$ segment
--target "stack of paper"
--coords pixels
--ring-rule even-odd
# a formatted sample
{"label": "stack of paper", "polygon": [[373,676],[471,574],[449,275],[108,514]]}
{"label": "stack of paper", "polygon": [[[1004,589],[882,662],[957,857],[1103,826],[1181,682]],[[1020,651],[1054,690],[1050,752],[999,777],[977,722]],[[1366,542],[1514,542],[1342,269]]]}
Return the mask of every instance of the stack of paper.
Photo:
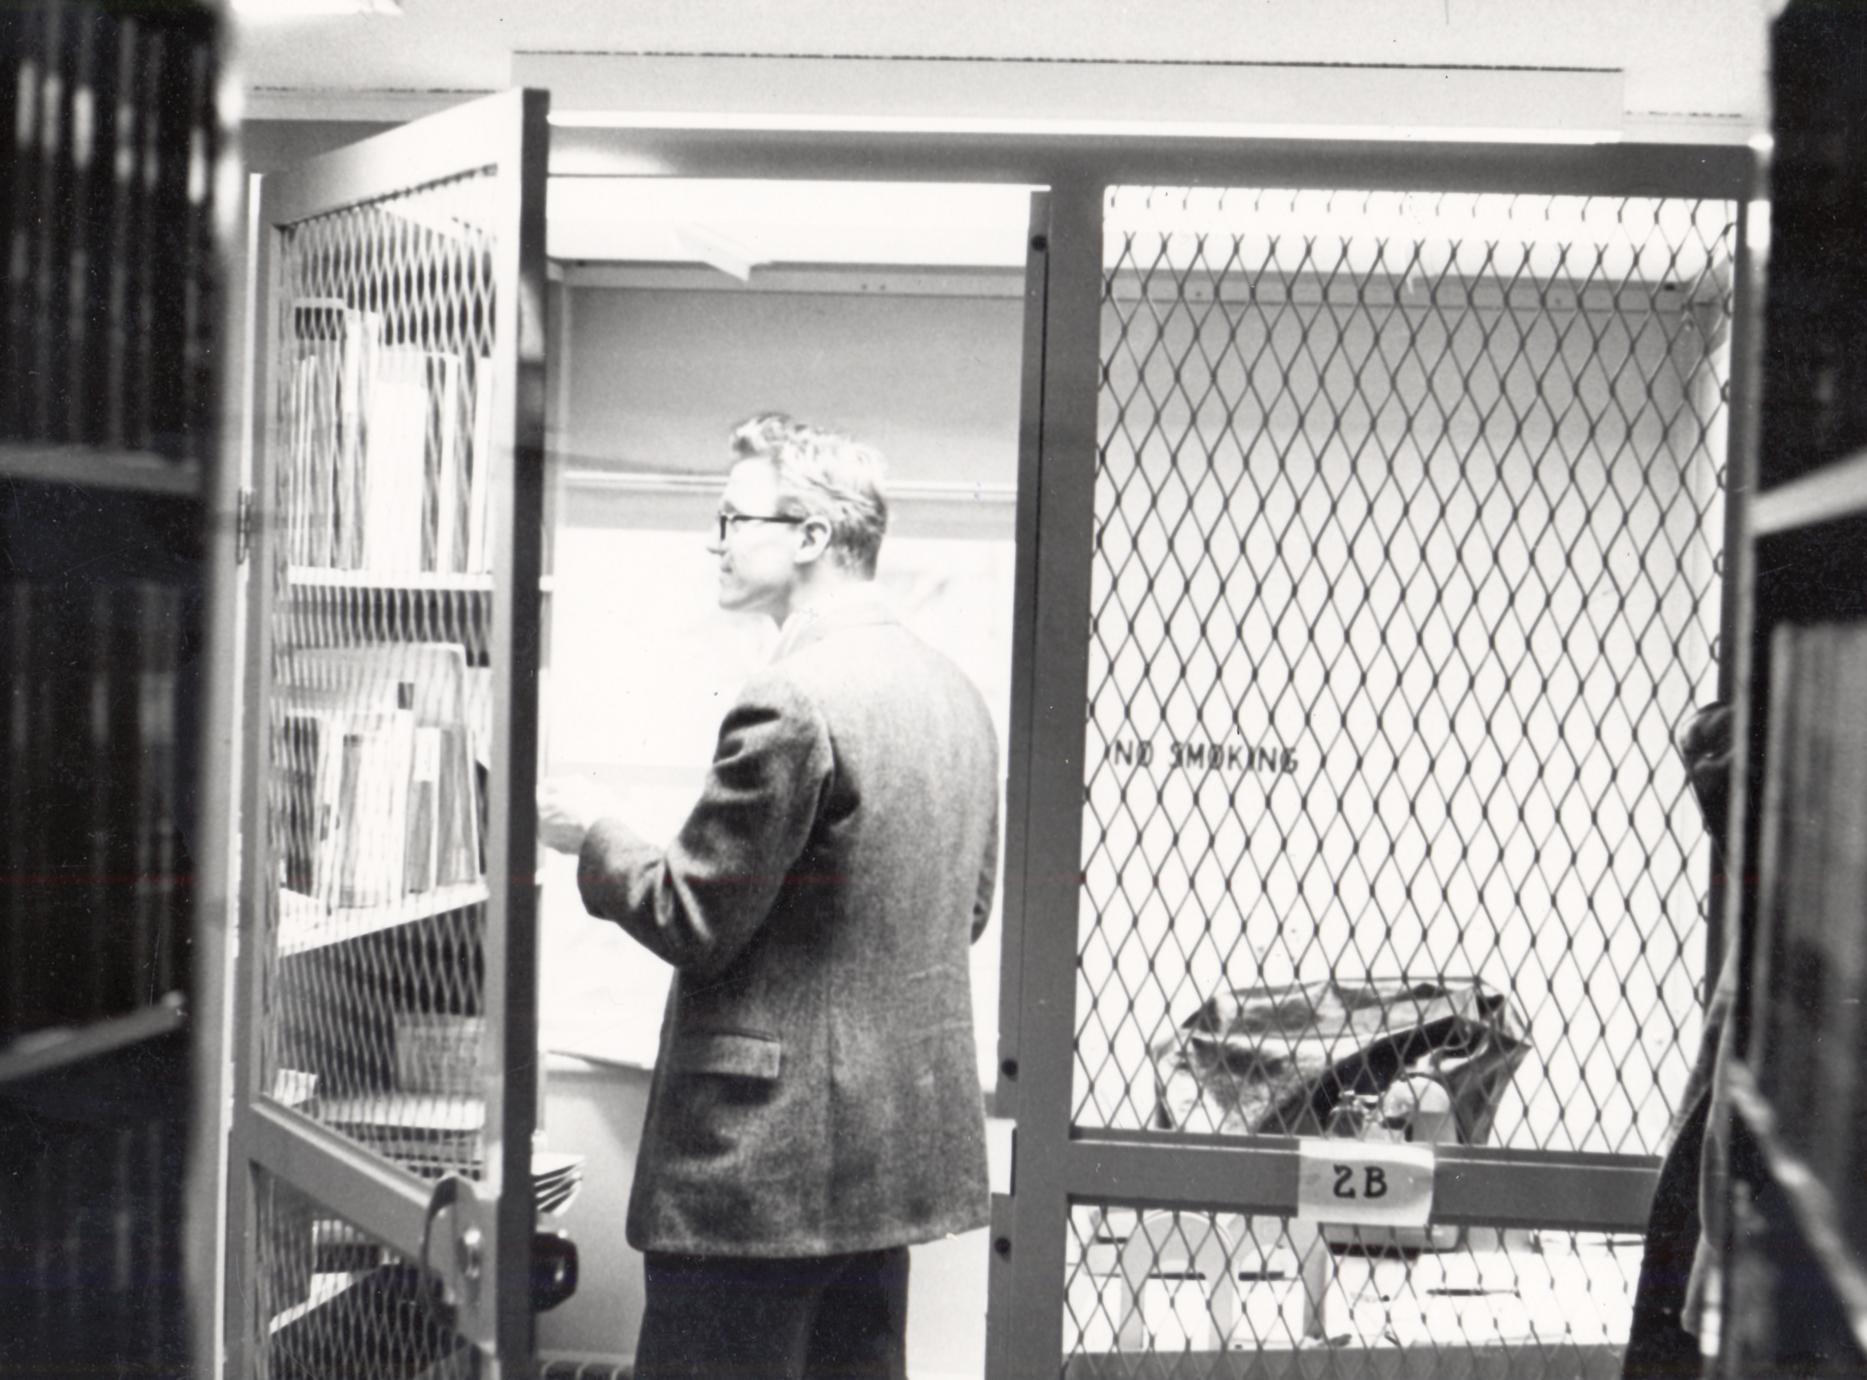
{"label": "stack of paper", "polygon": [[536,1208],[540,1215],[555,1215],[563,1213],[575,1197],[582,1183],[584,1159],[582,1155],[560,1152],[534,1151],[532,1163]]}

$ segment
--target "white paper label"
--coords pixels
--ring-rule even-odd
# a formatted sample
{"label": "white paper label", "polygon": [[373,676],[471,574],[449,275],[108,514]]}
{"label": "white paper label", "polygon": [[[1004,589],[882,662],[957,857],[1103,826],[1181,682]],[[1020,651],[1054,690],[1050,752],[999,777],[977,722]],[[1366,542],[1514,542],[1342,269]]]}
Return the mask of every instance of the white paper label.
{"label": "white paper label", "polygon": [[1001,1118],[988,1118],[985,1125],[990,1193],[1004,1195],[1011,1194],[1012,1188],[1016,1122],[1012,1120]]}
{"label": "white paper label", "polygon": [[1364,1141],[1342,1138],[1304,1138],[1300,1143],[1300,1155],[1297,1217],[1317,1222],[1396,1227],[1423,1227],[1429,1223],[1433,1201],[1436,1158],[1431,1144]]}

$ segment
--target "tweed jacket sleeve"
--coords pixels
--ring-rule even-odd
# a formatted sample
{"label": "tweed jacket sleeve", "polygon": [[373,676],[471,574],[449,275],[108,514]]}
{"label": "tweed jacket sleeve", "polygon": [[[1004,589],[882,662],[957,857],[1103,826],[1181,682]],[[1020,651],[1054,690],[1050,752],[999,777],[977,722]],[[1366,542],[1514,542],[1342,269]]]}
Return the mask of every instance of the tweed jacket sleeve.
{"label": "tweed jacket sleeve", "polygon": [[578,885],[588,913],[617,923],[642,945],[678,969],[706,978],[730,966],[770,913],[789,869],[803,851],[831,776],[833,757],[828,729],[815,705],[781,674],[769,672],[749,683],[722,723],[709,775],[698,802],[669,848],[657,849],[615,820],[603,820],[590,830],[579,856]]}
{"label": "tweed jacket sleeve", "polygon": [[981,866],[972,914],[971,941],[976,944],[983,934],[988,924],[995,896],[997,879],[999,822],[997,816],[997,803],[994,798],[992,820],[987,837],[986,850]]}

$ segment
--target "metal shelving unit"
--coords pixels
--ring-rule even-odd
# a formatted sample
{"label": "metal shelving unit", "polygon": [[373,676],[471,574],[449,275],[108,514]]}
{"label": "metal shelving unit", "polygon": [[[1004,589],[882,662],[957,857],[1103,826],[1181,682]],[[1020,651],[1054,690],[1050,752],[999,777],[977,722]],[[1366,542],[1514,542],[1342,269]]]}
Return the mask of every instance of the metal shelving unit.
{"label": "metal shelving unit", "polygon": [[232,142],[222,105],[223,7],[211,0],[153,7],[99,0],[48,0],[0,12],[0,100],[11,135],[0,148],[0,371],[9,381],[0,402],[0,875],[0,1160],[1,1372],[126,1372],[178,1380],[196,1373],[185,1279],[200,1268],[214,1204],[188,1197],[191,1173],[213,1174],[212,1135],[196,1136],[216,1007],[215,936],[196,922],[207,870],[199,765],[205,755],[203,657],[211,549],[232,530],[215,516],[222,455],[219,419],[228,208],[216,196]]}

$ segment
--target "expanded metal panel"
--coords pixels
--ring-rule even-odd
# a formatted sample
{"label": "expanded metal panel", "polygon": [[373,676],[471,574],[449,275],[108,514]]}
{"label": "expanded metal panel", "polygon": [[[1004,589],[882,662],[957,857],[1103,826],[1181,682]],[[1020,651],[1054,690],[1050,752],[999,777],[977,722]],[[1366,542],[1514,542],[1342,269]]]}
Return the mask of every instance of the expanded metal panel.
{"label": "expanded metal panel", "polygon": [[252,1339],[257,1375],[264,1380],[387,1380],[418,1376],[428,1380],[467,1380],[480,1373],[473,1349],[451,1328],[426,1295],[416,1265],[274,1177],[256,1170],[258,1335]]}
{"label": "expanded metal panel", "polygon": [[1414,1250],[1289,1218],[1137,1211],[1080,1204],[1071,1213],[1063,1345],[1066,1374],[1075,1377],[1209,1377],[1302,1375],[1618,1377],[1618,1341],[1626,1336],[1640,1257],[1640,1241],[1590,1233],[1462,1229],[1444,1250]]}
{"label": "expanded metal panel", "polygon": [[1728,202],[1528,196],[1114,188],[1107,204],[1074,1106],[1081,1127],[1314,1132],[1335,1087],[1304,1116],[1227,1117],[1236,1095],[1164,1103],[1169,1073],[1215,1009],[1290,998],[1257,1040],[1247,1028],[1211,1062],[1209,1091],[1234,1093],[1308,1051],[1340,1064],[1361,1037],[1350,1021],[1291,1021],[1291,1001],[1419,984],[1476,994],[1521,1045],[1484,1102],[1485,1138],[1513,1147],[1656,1152],[1695,1051],[1704,971],[1708,847],[1671,742],[1675,725],[1717,690],[1728,330],[1736,208]]}
{"label": "expanded metal panel", "polygon": [[481,1174],[486,1140],[484,1089],[495,1074],[485,1033],[486,819],[492,727],[490,644],[494,597],[487,542],[492,436],[493,271],[491,234],[498,182],[488,172],[304,221],[282,233],[276,307],[271,679],[267,830],[271,873],[261,935],[261,1094],[289,1104],[419,1174]]}

